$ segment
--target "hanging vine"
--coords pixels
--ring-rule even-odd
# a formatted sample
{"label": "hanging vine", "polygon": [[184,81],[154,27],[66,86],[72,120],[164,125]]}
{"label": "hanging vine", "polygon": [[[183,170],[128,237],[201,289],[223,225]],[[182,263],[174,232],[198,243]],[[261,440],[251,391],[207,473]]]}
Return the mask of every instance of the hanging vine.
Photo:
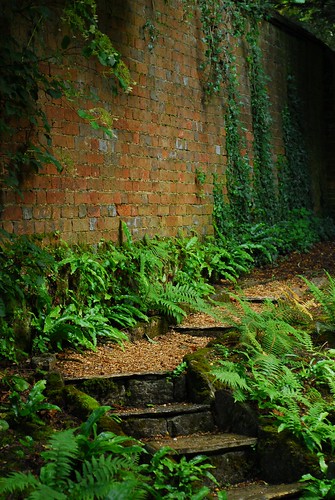
{"label": "hanging vine", "polygon": [[268,222],[273,223],[277,220],[278,202],[278,195],[276,187],[276,181],[273,156],[272,151],[272,141],[271,126],[272,122],[269,99],[267,88],[268,79],[263,70],[261,49],[259,45],[259,32],[257,19],[253,19],[250,24],[250,28],[246,37],[248,42],[250,54],[248,58],[248,69],[251,93],[251,104],[253,135],[253,155],[254,167],[253,171],[254,181],[254,190],[255,220],[260,221],[268,220]]}
{"label": "hanging vine", "polygon": [[282,113],[283,132],[283,136],[285,148],[285,157],[280,159],[280,168],[278,169],[280,205],[282,212],[286,213],[291,210],[299,208],[304,208],[311,209],[311,202],[310,189],[311,181],[304,133],[302,121],[302,108],[293,76],[289,76],[287,80],[287,104]]}
{"label": "hanging vine", "polygon": [[[287,157],[279,158],[280,162],[275,165],[272,151],[271,110],[267,87],[269,80],[263,69],[259,25],[267,16],[274,2],[242,0],[184,0],[188,6],[195,5],[199,8],[205,46],[205,60],[201,67],[205,81],[204,88],[207,99],[214,94],[222,96],[226,131],[225,144],[227,159],[226,168],[222,175],[225,179],[227,195],[223,195],[223,183],[218,174],[213,177],[214,208],[213,215],[216,226],[223,232],[232,225],[227,222],[229,218],[237,228],[240,224],[263,222],[273,224],[286,215],[288,210],[297,207],[306,207],[309,196],[310,179],[306,167],[306,158],[303,146],[303,135],[297,119],[296,104],[288,88],[288,106],[283,113],[283,134]],[[243,42],[248,52],[246,60],[250,87],[250,100],[253,138],[252,151],[247,151],[244,126],[242,118],[239,72],[234,51],[235,46]]]}
{"label": "hanging vine", "polygon": [[[63,9],[57,0],[32,2],[28,0],[21,1],[5,2],[0,14],[0,57],[1,61],[0,98],[1,179],[3,183],[17,190],[26,174],[32,170],[37,171],[52,162],[60,172],[63,167],[52,151],[52,142],[51,125],[41,103],[43,100],[64,98],[71,102],[80,99],[88,101],[92,99],[99,100],[97,96],[86,94],[82,88],[65,75],[64,60],[70,56],[74,68],[81,58],[96,58],[103,69],[102,74],[107,78],[114,78],[123,91],[131,91],[131,79],[128,69],[122,61],[119,52],[115,50],[108,36],[99,29],[95,0],[66,0]],[[81,117],[85,119],[95,128],[100,128],[109,134],[112,118],[103,107],[98,106],[87,111],[78,110]],[[52,25],[54,30],[55,19],[59,20],[58,32],[63,33],[57,47],[50,51],[45,50],[44,37]]]}

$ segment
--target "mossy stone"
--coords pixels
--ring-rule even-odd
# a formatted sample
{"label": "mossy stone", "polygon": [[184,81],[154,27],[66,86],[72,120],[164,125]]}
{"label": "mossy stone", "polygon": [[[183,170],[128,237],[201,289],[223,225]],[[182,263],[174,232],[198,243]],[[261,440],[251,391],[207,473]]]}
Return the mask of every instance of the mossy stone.
{"label": "mossy stone", "polygon": [[[66,401],[74,415],[84,421],[89,417],[92,412],[101,406],[97,400],[72,385],[69,385],[64,387],[64,396]],[[105,414],[99,419],[98,428],[103,431],[109,431],[119,435],[125,435],[120,425],[109,415]]]}
{"label": "mossy stone", "polygon": [[257,450],[262,477],[266,481],[276,484],[283,482],[292,483],[299,480],[303,474],[311,473],[316,477],[320,470],[317,457],[311,453],[290,433],[286,431],[279,433],[276,425],[260,426],[258,437]]}
{"label": "mossy stone", "polygon": [[215,391],[219,386],[213,375],[210,374],[211,366],[210,362],[213,350],[207,347],[206,348],[200,349],[193,353],[189,354],[184,357],[184,360],[187,364],[187,373],[186,377],[187,391],[190,400],[196,403],[209,403],[214,399]]}

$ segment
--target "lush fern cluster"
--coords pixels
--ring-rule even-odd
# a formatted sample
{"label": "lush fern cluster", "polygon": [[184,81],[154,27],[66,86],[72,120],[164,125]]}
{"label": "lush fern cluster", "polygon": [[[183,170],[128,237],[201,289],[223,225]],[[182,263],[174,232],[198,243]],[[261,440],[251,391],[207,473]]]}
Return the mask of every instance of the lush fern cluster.
{"label": "lush fern cluster", "polygon": [[163,498],[196,498],[200,500],[206,497],[210,491],[208,486],[199,486],[197,481],[206,479],[218,484],[209,470],[212,466],[206,462],[205,457],[198,456],[188,461],[183,457],[180,462],[172,460],[170,456],[173,451],[167,448],[160,449],[153,457],[149,457],[142,444],[129,437],[115,435],[111,432],[97,432],[97,421],[110,407],[100,407],[94,411],[86,422],[76,429],[68,429],[54,433],[49,440],[47,449],[40,453],[44,463],[38,477],[30,473],[15,472],[4,478],[0,478],[0,494],[19,493],[29,500],[39,500],[50,499],[61,500],[140,499],[150,498],[159,500]]}
{"label": "lush fern cluster", "polygon": [[[271,419],[278,421],[278,432],[287,429],[302,440],[310,451],[333,454],[334,450],[335,434],[332,418],[335,407],[335,386],[334,382],[335,370],[334,352],[330,349],[321,349],[313,343],[311,334],[307,332],[314,319],[306,304],[300,303],[293,293],[285,295],[277,305],[267,301],[262,312],[256,312],[249,302],[234,296],[235,301],[229,307],[229,318],[239,335],[236,348],[226,351],[212,371],[214,376],[233,391],[236,401],[255,401]],[[324,306],[330,320],[334,299],[334,281],[329,277],[329,287],[322,291],[317,286],[310,285],[315,296]]]}
{"label": "lush fern cluster", "polygon": [[172,322],[179,323],[186,315],[186,310],[202,311],[211,314],[215,314],[208,298],[215,291],[209,281],[223,278],[234,280],[249,268],[253,259],[248,252],[238,246],[231,246],[223,239],[215,241],[212,237],[200,242],[199,237],[149,238],[134,242],[126,225],[121,223],[120,243],[102,242],[95,248],[71,247],[64,242],[52,247],[46,247],[31,239],[4,235],[0,251],[0,260],[2,271],[0,277],[0,319],[3,335],[0,343],[1,355],[15,361],[20,341],[23,351],[43,352],[70,346],[77,348],[94,349],[99,339],[104,337],[121,344],[127,341],[126,329],[141,321],[147,321],[150,316],[156,314],[165,316]]}

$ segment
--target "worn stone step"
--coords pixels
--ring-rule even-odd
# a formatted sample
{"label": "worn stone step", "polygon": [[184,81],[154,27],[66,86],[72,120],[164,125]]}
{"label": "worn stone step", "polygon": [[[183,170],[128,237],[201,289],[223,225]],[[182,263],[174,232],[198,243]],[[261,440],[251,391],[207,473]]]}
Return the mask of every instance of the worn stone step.
{"label": "worn stone step", "polygon": [[143,408],[130,408],[112,412],[122,419],[121,428],[127,433],[137,438],[149,437],[157,435],[170,436],[186,435],[199,432],[213,432],[216,428],[215,422],[210,405],[182,402],[184,403],[172,403]]}
{"label": "worn stone step", "polygon": [[257,484],[252,484],[243,486],[239,486],[226,491],[227,495],[227,500],[260,500],[299,499],[301,496],[301,491],[302,487],[301,483],[270,485],[266,483],[259,483]]}
{"label": "worn stone step", "polygon": [[95,398],[99,403],[103,405],[136,407],[148,404],[160,404],[176,402],[187,400],[186,376],[182,375],[178,377],[171,377],[169,372],[148,372],[146,373],[126,373],[115,375],[93,377],[81,378],[69,378],[65,380],[65,383],[74,385],[84,392]]}
{"label": "worn stone step", "polygon": [[180,454],[184,455],[207,454],[241,449],[255,446],[258,438],[228,433],[206,433],[202,434],[186,436],[182,436],[171,438],[167,437],[163,438],[159,437],[150,441],[146,441],[146,446],[154,451],[156,451],[163,446],[167,446],[172,448]]}
{"label": "worn stone step", "polygon": [[221,485],[234,484],[244,481],[251,481],[258,477],[258,471],[257,456],[255,450],[255,446],[257,442],[257,438],[235,434],[221,433],[208,433],[206,434],[195,434],[187,436],[167,437],[158,437],[154,439],[144,441],[147,449],[152,454],[164,446],[170,447],[177,452],[178,456],[186,456],[189,458],[196,455],[205,455],[207,459],[215,468],[211,471]]}
{"label": "worn stone step", "polygon": [[201,336],[208,337],[220,337],[226,334],[236,327],[232,325],[212,326],[186,326],[178,325],[173,327],[173,330],[179,333],[194,336],[203,337]]}

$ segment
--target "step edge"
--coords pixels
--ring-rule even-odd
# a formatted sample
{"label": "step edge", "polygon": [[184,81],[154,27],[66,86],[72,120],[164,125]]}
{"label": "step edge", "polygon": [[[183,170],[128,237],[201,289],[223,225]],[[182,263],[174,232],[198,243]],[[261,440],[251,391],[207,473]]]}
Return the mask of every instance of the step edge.
{"label": "step edge", "polygon": [[137,418],[148,417],[165,417],[178,415],[195,414],[200,413],[211,410],[211,404],[202,404],[190,403],[183,407],[182,408],[181,403],[172,403],[165,405],[159,404],[154,407],[133,409],[129,406],[129,411],[122,411],[114,410],[112,414],[117,416],[121,418],[129,418],[133,417]]}
{"label": "step edge", "polygon": [[[223,452],[234,451],[251,448],[255,446],[257,442],[257,438],[248,436],[226,433],[211,434],[210,435],[218,438],[225,436],[225,442],[220,445],[220,442],[216,445],[202,445],[197,448],[193,446],[184,446],[180,448],[173,446],[179,438],[171,438],[161,439],[163,438],[145,440],[144,444],[149,450],[156,451],[165,446],[172,448],[180,455],[218,453]],[[191,441],[195,439],[194,435],[191,434],[187,436],[183,436],[183,441]],[[232,439],[229,442],[227,438]]]}

